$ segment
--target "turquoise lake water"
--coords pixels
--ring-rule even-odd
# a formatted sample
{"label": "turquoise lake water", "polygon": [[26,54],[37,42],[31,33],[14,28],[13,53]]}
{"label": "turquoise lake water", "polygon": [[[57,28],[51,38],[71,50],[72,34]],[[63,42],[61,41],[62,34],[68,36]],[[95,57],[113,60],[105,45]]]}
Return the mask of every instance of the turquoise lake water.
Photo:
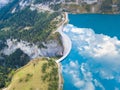
{"label": "turquoise lake water", "polygon": [[90,14],[78,14],[76,15],[69,15],[69,20],[70,20],[69,24],[65,26],[64,31],[70,38],[72,42],[72,49],[70,53],[62,62],[62,72],[64,80],[64,85],[63,90],[120,90],[120,39],[120,15],[110,15]]}
{"label": "turquoise lake water", "polygon": [[77,14],[75,15],[69,15],[69,19],[70,21],[69,23],[81,28],[90,28],[94,29],[95,32],[101,34],[101,33],[104,34],[114,37],[112,36],[117,36],[120,40],[120,15],[108,15],[104,14],[106,15],[102,14],[103,15],[99,14]]}

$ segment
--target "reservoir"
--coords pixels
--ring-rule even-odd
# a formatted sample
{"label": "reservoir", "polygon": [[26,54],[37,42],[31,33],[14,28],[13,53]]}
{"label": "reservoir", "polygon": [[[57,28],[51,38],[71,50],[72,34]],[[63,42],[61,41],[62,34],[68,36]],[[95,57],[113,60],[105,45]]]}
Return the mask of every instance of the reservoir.
{"label": "reservoir", "polygon": [[68,35],[72,42],[72,48],[70,54],[61,62],[62,64],[62,74],[64,79],[64,83],[63,90],[120,90],[120,15],[111,15],[91,14],[78,14],[74,15],[70,14],[69,17],[69,24],[67,24],[64,28],[64,33]]}

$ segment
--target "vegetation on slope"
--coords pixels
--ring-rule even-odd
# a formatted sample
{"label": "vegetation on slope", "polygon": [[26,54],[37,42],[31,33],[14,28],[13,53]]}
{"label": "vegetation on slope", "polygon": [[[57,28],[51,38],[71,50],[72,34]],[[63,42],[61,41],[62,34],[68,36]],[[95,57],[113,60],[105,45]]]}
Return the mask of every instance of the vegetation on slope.
{"label": "vegetation on slope", "polygon": [[9,56],[5,55],[1,55],[0,58],[0,88],[2,88],[8,86],[11,80],[13,73],[14,75],[15,70],[25,65],[29,62],[30,59],[28,55],[24,54],[20,49],[17,49],[16,51]]}
{"label": "vegetation on slope", "polygon": [[120,0],[103,0],[102,4],[101,5],[101,9],[100,7],[101,11],[101,12],[106,13],[114,13],[115,12],[120,13]]}
{"label": "vegetation on slope", "polygon": [[14,7],[15,6],[17,6],[15,5],[19,3],[19,0],[14,0],[10,3],[9,3],[4,7],[0,9],[0,20],[3,20],[8,18],[13,14],[10,13],[11,11]]}
{"label": "vegetation on slope", "polygon": [[34,42],[33,43],[37,42],[41,42],[45,41],[48,36],[49,38],[49,34],[50,35],[52,31],[56,29],[56,25],[58,22],[56,21],[52,22],[53,19],[57,17],[57,16],[61,14],[56,12],[55,13],[43,12],[39,12],[36,10],[32,11],[28,8],[27,8],[23,10],[21,10],[21,11],[14,14],[10,17],[9,18],[4,20],[0,20],[0,39],[5,40],[8,38],[15,38],[19,40],[20,39],[30,42]]}
{"label": "vegetation on slope", "polygon": [[[10,11],[12,8],[12,5],[8,6],[4,9],[0,10],[2,11],[2,14],[0,14],[0,50],[1,50],[6,46],[5,43],[6,39],[10,38],[14,38],[20,40],[22,39],[23,40],[27,41],[31,43],[37,43],[40,47],[42,46],[43,48],[42,42],[46,42],[47,40],[56,39],[61,45],[61,42],[59,38],[61,36],[57,33],[56,32],[53,36],[52,33],[57,27],[58,22],[59,24],[59,20],[54,19],[62,13],[54,12],[55,13],[47,12],[38,12],[37,10],[33,10],[33,11],[28,8],[30,7],[27,7],[24,9],[18,12],[11,14],[10,15]],[[28,63],[30,58],[19,49],[17,49],[14,53],[9,56],[5,55],[0,52],[0,88],[2,88],[8,86],[10,82],[12,77],[17,69],[27,64]],[[50,79],[49,80],[45,79],[44,80],[43,82],[47,82],[49,81],[52,83],[48,83],[48,87],[47,85],[48,90],[56,90],[57,86],[58,87],[56,83],[58,79],[57,75],[48,77],[53,74],[51,74],[52,71],[57,72],[56,65],[54,64],[55,66],[52,68],[51,72],[45,73],[45,77],[44,77],[43,73],[41,77],[46,78]],[[46,69],[46,70],[50,68],[48,67],[51,67],[51,65],[48,65]],[[11,8],[8,11],[8,7],[11,7]],[[53,84],[55,84],[55,87],[53,87]],[[28,77],[30,76],[32,75],[28,75]],[[15,2],[14,3],[15,5]],[[5,13],[6,12],[8,13]],[[54,79],[56,80],[53,80]]]}
{"label": "vegetation on slope", "polygon": [[10,90],[57,90],[58,88],[58,69],[56,64],[55,61],[54,61],[50,59],[46,60],[45,58],[43,59],[39,59],[33,60],[23,67],[17,70],[14,75],[12,79],[12,81],[8,88]]}

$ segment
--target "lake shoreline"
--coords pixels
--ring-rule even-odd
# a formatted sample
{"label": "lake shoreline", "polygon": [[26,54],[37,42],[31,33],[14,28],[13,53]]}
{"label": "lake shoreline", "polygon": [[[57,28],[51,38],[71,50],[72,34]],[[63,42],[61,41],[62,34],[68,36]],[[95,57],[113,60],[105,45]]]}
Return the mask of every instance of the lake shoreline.
{"label": "lake shoreline", "polygon": [[62,74],[62,70],[61,63],[60,62],[64,60],[68,55],[70,52],[72,47],[72,43],[70,39],[63,31],[63,29],[66,23],[68,23],[69,19],[68,21],[68,13],[65,12],[64,15],[64,20],[60,26],[58,27],[57,32],[59,32],[61,36],[61,38],[63,45],[64,51],[63,52],[63,56],[57,60],[56,61],[56,62],[58,66],[58,73],[59,77],[58,90],[62,90],[63,86],[63,81]]}
{"label": "lake shoreline", "polygon": [[68,23],[69,19],[68,21],[68,13],[63,14],[65,15],[64,18],[65,19],[62,24],[57,30],[57,32],[59,32],[61,36],[61,38],[63,45],[64,48],[63,55],[61,58],[56,61],[58,63],[62,61],[63,59],[67,57],[67,56],[70,52],[72,47],[72,43],[70,39],[63,31],[65,24]]}

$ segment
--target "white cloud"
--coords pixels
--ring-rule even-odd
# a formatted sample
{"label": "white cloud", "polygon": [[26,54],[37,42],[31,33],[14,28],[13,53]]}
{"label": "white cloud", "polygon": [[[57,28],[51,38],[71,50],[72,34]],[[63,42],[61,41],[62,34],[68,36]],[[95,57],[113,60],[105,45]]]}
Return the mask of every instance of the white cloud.
{"label": "white cloud", "polygon": [[[89,67],[90,71],[94,73],[99,73],[100,77],[108,80],[111,79],[117,79],[115,80],[119,81],[120,69],[119,71],[120,61],[120,40],[117,39],[117,37],[110,37],[106,35],[100,34],[96,34],[92,29],[88,28],[78,28],[72,25],[68,25],[64,28],[64,32],[69,33],[68,36],[69,34],[73,43],[74,41],[73,46],[76,47],[80,54],[82,56],[88,59],[89,60],[85,62],[89,65]],[[89,77],[91,77],[91,74],[88,70],[86,74],[84,76],[88,78],[86,79],[93,79]],[[84,75],[84,71],[83,69],[83,73]],[[82,68],[81,69],[82,71]]]}
{"label": "white cloud", "polygon": [[63,71],[64,72],[70,76],[71,80],[71,81],[74,85],[75,86],[78,88],[81,88],[84,84],[84,80],[83,82],[79,76],[80,75],[79,71],[79,67],[80,67],[77,60],[75,61],[70,61],[70,63],[69,63],[63,67],[65,69],[62,69]]}
{"label": "white cloud", "polygon": [[90,72],[86,63],[82,63],[81,65],[81,69],[80,67],[82,73],[84,77],[84,79],[83,79],[85,83],[84,88],[83,86],[83,90],[95,90],[95,87],[93,83],[92,73]]}
{"label": "white cloud", "polygon": [[[104,77],[109,80],[109,79],[114,79],[115,77],[113,76],[113,74],[111,74],[112,72],[108,72],[108,70],[106,70],[105,69],[103,70],[103,68],[100,70],[100,75],[101,75],[101,77]],[[106,72],[107,72],[107,73]]]}
{"label": "white cloud", "polygon": [[92,82],[86,82],[86,84],[84,88],[82,89],[85,90],[95,90],[95,88]]}
{"label": "white cloud", "polygon": [[95,86],[102,88],[101,89],[101,90],[105,90],[105,89],[102,84],[95,79],[94,80]]}
{"label": "white cloud", "polygon": [[77,81],[74,85],[77,87],[81,87],[84,86],[85,82],[81,80]]}
{"label": "white cloud", "polygon": [[95,90],[95,87],[93,83],[93,80],[91,72],[90,73],[87,69],[87,65],[84,63],[83,63],[80,65],[79,65],[77,60],[75,61],[70,61],[67,65],[62,68],[64,68],[63,71],[64,72],[69,75],[69,76],[71,79],[71,83],[73,83],[73,85],[81,90]]}
{"label": "white cloud", "polygon": [[118,87],[115,87],[115,90],[120,90]]}
{"label": "white cloud", "polygon": [[83,75],[86,81],[92,81],[92,74],[88,69],[88,67],[86,63],[82,63],[81,66],[81,68],[80,68]]}
{"label": "white cloud", "polygon": [[70,63],[70,66],[73,68],[78,68],[79,65],[77,61],[73,62],[72,60]]}
{"label": "white cloud", "polygon": [[[80,50],[80,54],[81,54],[87,57],[91,57],[96,59],[101,60],[101,59],[107,61],[109,58],[109,63],[111,60],[112,64],[113,62],[117,62],[118,64],[118,60],[115,60],[115,59],[120,59],[120,46],[120,42],[116,37],[112,38],[111,38],[108,36],[101,34],[95,34],[93,30],[92,29],[82,28],[77,28],[71,25],[70,27],[69,25],[69,28],[65,28],[65,31],[72,30],[70,31],[74,34],[70,36],[74,36],[70,39],[74,40],[74,41],[78,46],[79,44],[78,49]],[[71,29],[68,29],[70,28],[71,26]],[[119,64],[120,62],[120,60],[119,60]]]}

